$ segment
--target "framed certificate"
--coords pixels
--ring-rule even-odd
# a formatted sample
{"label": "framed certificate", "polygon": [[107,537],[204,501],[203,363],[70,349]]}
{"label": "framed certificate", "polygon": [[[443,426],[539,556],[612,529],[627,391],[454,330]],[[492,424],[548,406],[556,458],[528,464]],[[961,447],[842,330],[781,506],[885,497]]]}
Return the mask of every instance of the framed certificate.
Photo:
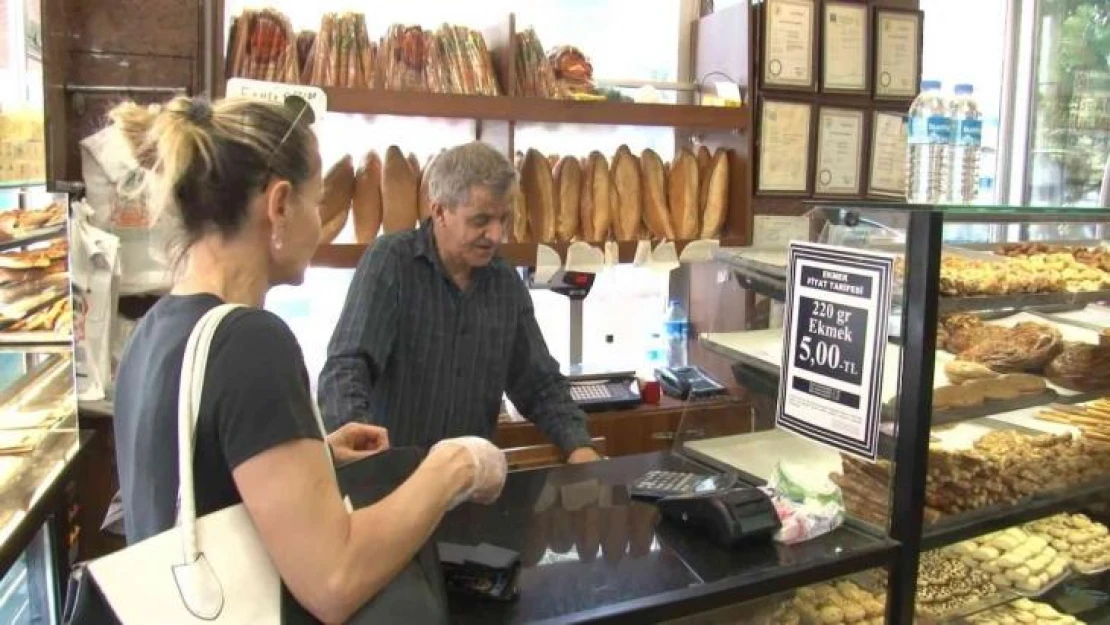
{"label": "framed certificate", "polygon": [[763,6],[763,43],[761,69],[761,81],[764,88],[805,91],[815,91],[817,86],[816,73],[817,12],[815,0],[767,0]]}
{"label": "framed certificate", "polygon": [[892,198],[906,198],[907,145],[908,119],[904,113],[885,111],[874,111],[871,129],[871,145],[867,195]]}
{"label": "framed certificate", "polygon": [[918,93],[920,85],[923,13],[917,11],[877,8],[875,13],[874,36],[876,40],[875,53],[874,97],[880,99],[913,99]]}
{"label": "framed certificate", "polygon": [[869,76],[871,27],[870,10],[869,5],[837,0],[825,0],[822,9],[822,54],[821,91],[831,93],[870,94]]}
{"label": "framed certificate", "polygon": [[817,152],[815,168],[814,194],[826,196],[858,196],[861,192],[861,178],[866,116],[863,110],[830,107],[821,107],[818,114],[817,135]]}
{"label": "framed certificate", "polygon": [[811,142],[813,104],[806,102],[771,100],[764,99],[761,105],[758,150],[758,170],[757,193],[765,195],[807,195],[809,191],[810,147]]}

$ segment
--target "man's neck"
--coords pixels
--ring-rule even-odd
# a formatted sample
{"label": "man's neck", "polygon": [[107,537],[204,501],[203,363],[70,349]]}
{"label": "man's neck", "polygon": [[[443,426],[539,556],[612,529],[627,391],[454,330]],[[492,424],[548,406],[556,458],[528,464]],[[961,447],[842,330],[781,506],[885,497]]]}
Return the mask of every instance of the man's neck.
{"label": "man's neck", "polygon": [[431,239],[437,255],[444,270],[453,283],[461,290],[465,291],[470,285],[472,278],[472,269],[468,264],[461,260],[444,253],[441,247],[438,243],[438,231],[433,224],[431,235]]}

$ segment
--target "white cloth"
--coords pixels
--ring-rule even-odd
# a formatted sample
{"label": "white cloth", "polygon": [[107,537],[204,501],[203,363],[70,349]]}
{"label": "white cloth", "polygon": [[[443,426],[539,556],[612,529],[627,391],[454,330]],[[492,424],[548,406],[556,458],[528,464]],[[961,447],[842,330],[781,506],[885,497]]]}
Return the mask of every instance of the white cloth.
{"label": "white cloth", "polygon": [[76,202],[74,206],[71,230],[70,272],[73,285],[75,356],[78,399],[84,401],[96,401],[107,398],[112,384],[112,329],[118,303],[120,274],[119,237],[91,225],[93,210],[86,202]]}

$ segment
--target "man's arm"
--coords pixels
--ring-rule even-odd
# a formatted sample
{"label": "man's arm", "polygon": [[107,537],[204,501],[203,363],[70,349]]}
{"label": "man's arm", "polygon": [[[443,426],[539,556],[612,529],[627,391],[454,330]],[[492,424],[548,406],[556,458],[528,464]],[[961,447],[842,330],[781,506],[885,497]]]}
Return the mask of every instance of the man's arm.
{"label": "man's arm", "polygon": [[351,421],[370,422],[370,393],[374,383],[378,380],[392,350],[398,317],[397,264],[387,245],[371,244],[363,255],[354,274],[341,315],[329,343],[327,360],[320,374],[318,393],[323,418],[329,430],[333,431]]}
{"label": "man's arm", "polygon": [[531,298],[523,284],[519,285],[521,307],[514,339],[507,391],[512,402],[526,417],[537,425],[572,461],[597,459],[585,421],[585,414],[571,399],[566,378],[560,373],[557,362],[551,357],[535,317]]}

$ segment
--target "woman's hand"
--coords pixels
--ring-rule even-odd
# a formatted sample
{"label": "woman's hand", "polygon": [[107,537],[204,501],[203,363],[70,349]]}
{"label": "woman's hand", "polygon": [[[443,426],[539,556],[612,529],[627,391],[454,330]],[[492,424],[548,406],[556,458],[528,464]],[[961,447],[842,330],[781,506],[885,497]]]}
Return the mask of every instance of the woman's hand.
{"label": "woman's hand", "polygon": [[353,422],[346,424],[331,434],[327,438],[336,465],[343,465],[369,456],[385,450],[389,448],[388,431],[384,428],[367,424]]}
{"label": "woman's hand", "polygon": [[507,461],[503,452],[488,440],[473,435],[439,441],[429,451],[429,459],[452,456],[456,458],[460,456],[468,478],[463,481],[463,487],[452,499],[448,506],[449,510],[464,501],[488,504],[496,500],[500,494],[505,482],[507,471]]}

